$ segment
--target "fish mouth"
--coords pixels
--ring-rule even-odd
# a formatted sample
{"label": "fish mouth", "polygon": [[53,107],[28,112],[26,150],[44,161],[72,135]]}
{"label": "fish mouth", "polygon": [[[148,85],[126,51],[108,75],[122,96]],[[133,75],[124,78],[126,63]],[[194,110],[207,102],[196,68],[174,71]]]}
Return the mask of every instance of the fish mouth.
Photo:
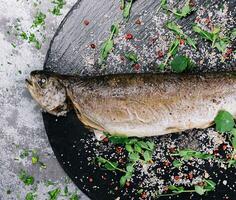
{"label": "fish mouth", "polygon": [[25,79],[25,80],[27,87],[32,87],[33,85],[31,79]]}

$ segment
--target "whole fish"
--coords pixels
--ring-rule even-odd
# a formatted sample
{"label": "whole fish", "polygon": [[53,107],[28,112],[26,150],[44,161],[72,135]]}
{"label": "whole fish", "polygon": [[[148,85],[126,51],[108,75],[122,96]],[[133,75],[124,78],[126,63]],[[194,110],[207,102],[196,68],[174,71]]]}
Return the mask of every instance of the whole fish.
{"label": "whole fish", "polygon": [[212,125],[217,114],[221,110],[225,110],[231,112],[236,118],[236,73],[216,73],[194,74],[128,74],[108,75],[92,77],[68,76],[42,71],[34,71],[26,82],[28,89],[35,100],[40,104],[43,109],[52,114],[57,116],[64,115],[72,108],[74,108],[80,121],[86,126],[95,131],[104,131],[114,135],[120,135],[142,137],[162,135],[168,133],[179,132],[195,128],[203,129]]}

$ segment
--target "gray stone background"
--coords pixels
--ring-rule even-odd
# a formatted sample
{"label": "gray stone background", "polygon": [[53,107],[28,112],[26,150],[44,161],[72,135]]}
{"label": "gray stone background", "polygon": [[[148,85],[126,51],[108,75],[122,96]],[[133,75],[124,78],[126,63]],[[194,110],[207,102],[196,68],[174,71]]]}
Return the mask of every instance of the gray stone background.
{"label": "gray stone background", "polygon": [[[70,192],[76,192],[80,195],[81,199],[87,199],[71,182],[61,168],[53,154],[45,132],[40,109],[30,96],[26,90],[24,81],[31,71],[37,69],[42,69],[45,56],[51,39],[62,19],[77,0],[67,0],[62,10],[60,16],[53,15],[50,11],[56,5],[50,0],[0,0],[0,96],[0,195],[0,200],[17,199],[25,199],[26,194],[31,191],[38,196],[34,199],[49,199],[48,191],[52,190],[56,188],[61,188],[62,192],[58,199],[69,199],[69,197],[63,197],[63,191],[66,185]],[[46,169],[42,169],[39,164],[32,164],[30,155],[25,158],[20,158],[20,154],[25,151],[23,149],[36,150],[40,160],[46,165]],[[19,180],[19,173],[22,168],[35,178],[35,182],[33,186],[25,186],[23,182]],[[33,43],[29,43],[28,41],[21,38],[20,35],[24,30],[27,34],[34,33],[42,45],[40,50],[36,49]],[[46,14],[46,18],[45,25],[34,28],[31,27],[35,16],[40,11]],[[55,184],[47,187],[45,182],[50,180]]]}

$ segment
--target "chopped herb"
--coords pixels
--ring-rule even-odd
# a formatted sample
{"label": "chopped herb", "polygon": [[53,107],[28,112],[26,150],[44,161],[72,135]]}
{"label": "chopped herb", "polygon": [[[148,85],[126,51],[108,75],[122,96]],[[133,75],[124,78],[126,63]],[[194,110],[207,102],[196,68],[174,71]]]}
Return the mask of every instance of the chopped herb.
{"label": "chopped herb", "polygon": [[133,2],[133,0],[128,0],[124,1],[125,5],[124,3],[123,17],[126,19],[129,19],[130,15]]}
{"label": "chopped herb", "polygon": [[35,46],[37,50],[38,48],[38,51],[41,47],[41,45],[37,39],[34,33],[31,33],[29,37],[29,43],[33,43]]}
{"label": "chopped herb", "polygon": [[192,69],[194,65],[193,64],[190,59],[190,58],[187,57],[182,55],[178,55],[180,56],[175,56],[171,63],[171,67],[173,71],[177,73],[181,73],[187,70],[188,70]]}
{"label": "chopped herb", "polygon": [[19,174],[19,179],[26,185],[33,185],[34,183],[34,177],[27,174],[27,172],[23,170],[21,170]]}
{"label": "chopped herb", "polygon": [[23,159],[29,156],[29,150],[28,149],[24,149],[20,154],[20,158]]}
{"label": "chopped herb", "polygon": [[183,162],[179,160],[174,160],[173,163],[172,163],[175,168],[180,168],[183,164]]}
{"label": "chopped herb", "polygon": [[187,160],[191,158],[207,159],[213,158],[214,156],[210,154],[204,153],[197,151],[189,149],[184,149],[186,150],[179,150],[177,153],[173,154],[170,155],[174,156],[179,156],[183,158],[185,160]]}
{"label": "chopped herb", "polygon": [[98,162],[101,164],[102,164],[103,167],[110,171],[114,171],[117,170],[122,172],[126,172],[125,170],[118,168],[118,163],[116,162],[112,162],[108,160],[105,160],[107,159],[101,157],[97,157]]}
{"label": "chopped herb", "polygon": [[69,200],[79,200],[79,196],[75,193],[73,194],[72,194]]}
{"label": "chopped herb", "polygon": [[164,69],[168,62],[171,56],[173,56],[177,53],[179,45],[179,41],[180,40],[176,39],[171,43],[171,45],[168,50],[167,56],[165,62],[163,63],[159,66],[160,68],[160,70],[164,70]]}
{"label": "chopped herb", "polygon": [[37,27],[45,24],[46,15],[44,13],[40,12],[39,11],[36,15],[34,20],[33,23],[32,27],[35,28]]}
{"label": "chopped herb", "polygon": [[204,185],[202,186],[196,185],[195,184],[194,189],[186,190],[184,187],[180,186],[171,185],[167,188],[173,193],[163,194],[159,194],[158,197],[165,196],[170,196],[177,195],[183,193],[195,193],[193,192],[200,194],[198,195],[202,195],[206,193],[207,192],[214,191],[215,189],[216,184],[211,180],[206,180],[205,178],[204,183]]}
{"label": "chopped herb", "polygon": [[161,8],[164,10],[168,10],[167,5],[167,0],[161,0],[160,6],[158,7],[157,12],[159,12]]}
{"label": "chopped herb", "polygon": [[32,160],[32,164],[35,164],[39,162],[39,157],[37,156],[33,156],[31,160]]}
{"label": "chopped herb", "polygon": [[58,197],[61,192],[60,188],[57,188],[53,190],[48,192],[50,199],[48,200],[57,200]]}
{"label": "chopped herb", "polygon": [[128,53],[126,53],[125,56],[128,60],[132,62],[132,64],[134,64],[138,62],[138,58],[136,54],[132,52]]}
{"label": "chopped herb", "polygon": [[24,32],[23,31],[20,35],[23,40],[28,40],[28,37],[26,33]]}
{"label": "chopped herb", "polygon": [[170,29],[172,31],[178,36],[182,39],[186,40],[187,44],[191,46],[196,49],[196,42],[188,36],[182,31],[181,26],[180,26],[174,22],[168,22],[166,25],[168,29]]}
{"label": "chopped herb", "polygon": [[227,37],[220,37],[219,32],[220,34],[220,28],[216,27],[214,28],[212,32],[209,32],[196,25],[193,26],[193,31],[194,31],[199,34],[202,38],[212,42],[212,46],[213,48],[217,48],[220,52],[225,52],[230,41],[229,40]]}
{"label": "chopped herb", "polygon": [[101,62],[105,61],[108,57],[109,54],[114,46],[114,40],[113,42],[114,36],[116,36],[118,34],[119,30],[118,25],[115,24],[111,26],[111,33],[109,39],[104,42],[101,49],[101,54],[100,56]]}
{"label": "chopped herb", "polygon": [[220,111],[215,119],[216,126],[216,130],[220,132],[228,132],[232,131],[235,125],[234,119],[232,115],[229,112],[225,111]]}
{"label": "chopped herb", "polygon": [[176,9],[170,10],[168,9],[169,11],[173,13],[176,17],[181,18],[183,18],[191,14],[195,9],[190,5],[190,1],[188,0],[185,4],[181,9]]}
{"label": "chopped herb", "polygon": [[148,141],[144,142],[137,139],[131,139],[122,136],[120,140],[119,141],[118,136],[109,136],[109,134],[105,133],[106,137],[108,137],[110,140],[115,137],[115,144],[120,144],[118,143],[125,145],[125,148],[128,153],[128,164],[126,165],[126,169],[122,169],[118,167],[118,163],[116,162],[112,162],[102,157],[97,157],[97,161],[101,164],[101,166],[111,171],[119,171],[124,173],[126,174],[122,176],[120,180],[120,186],[124,186],[127,181],[131,178],[134,170],[134,165],[139,161],[144,163],[148,162],[152,160],[152,155],[155,148],[155,144],[152,142]]}
{"label": "chopped herb", "polygon": [[63,8],[66,3],[66,1],[64,0],[55,0],[51,3],[55,4],[55,5],[52,11],[51,11],[53,15],[59,16],[60,14],[61,16],[61,9],[63,9]]}
{"label": "chopped herb", "polygon": [[35,200],[36,196],[34,193],[30,192],[26,194],[25,200]]}

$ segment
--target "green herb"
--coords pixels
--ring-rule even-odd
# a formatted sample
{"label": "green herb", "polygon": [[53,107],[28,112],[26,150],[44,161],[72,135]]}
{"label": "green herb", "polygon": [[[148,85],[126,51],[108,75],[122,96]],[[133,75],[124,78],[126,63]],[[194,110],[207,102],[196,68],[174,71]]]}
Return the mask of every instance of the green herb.
{"label": "green herb", "polygon": [[79,200],[79,196],[75,193],[73,194],[72,195],[69,200]]}
{"label": "green herb", "polygon": [[121,178],[120,181],[120,186],[124,186],[127,180],[128,180],[132,177],[134,170],[134,166],[138,161],[145,163],[150,162],[152,159],[152,155],[155,148],[155,144],[153,142],[149,141],[144,142],[137,139],[131,139],[122,136],[119,140],[118,138],[120,137],[116,136],[110,136],[106,132],[106,137],[108,137],[110,141],[112,141],[112,139],[115,144],[123,144],[125,147],[125,149],[128,153],[128,164],[126,165],[126,169],[122,169],[118,167],[118,163],[116,162],[112,162],[102,157],[97,157],[97,161],[101,164],[101,166],[111,171],[119,171],[125,173]]}
{"label": "green herb", "polygon": [[26,194],[25,200],[35,200],[36,196],[34,193],[30,192]]}
{"label": "green herb", "polygon": [[234,119],[232,115],[229,112],[225,111],[220,111],[215,119],[216,126],[216,130],[220,132],[228,132],[232,131],[235,125]]}
{"label": "green herb", "polygon": [[180,168],[183,164],[183,162],[179,160],[174,160],[173,163],[172,163],[175,168]]}
{"label": "green herb", "polygon": [[133,0],[126,0],[125,2],[124,0],[124,5],[123,16],[125,19],[129,19],[130,15],[133,2]]}
{"label": "green herb", "polygon": [[134,64],[138,62],[138,58],[136,54],[132,52],[128,53],[126,53],[125,56],[128,60],[132,62],[132,64]]}
{"label": "green herb", "polygon": [[233,40],[236,36],[236,28],[234,28],[231,32],[231,37]]}
{"label": "green herb", "polygon": [[61,16],[61,9],[63,9],[63,8],[66,3],[66,1],[64,0],[55,0],[51,3],[55,4],[55,5],[52,11],[51,11],[53,15],[59,16],[60,14]]}
{"label": "green herb", "polygon": [[186,40],[187,44],[191,46],[196,49],[196,42],[193,40],[182,31],[181,26],[180,26],[174,22],[168,22],[166,25],[167,28],[172,31],[181,38],[181,39]]}
{"label": "green herb", "polygon": [[173,71],[177,73],[181,73],[187,70],[188,70],[192,69],[194,65],[193,64],[190,59],[191,58],[189,58],[185,56],[179,55],[180,56],[175,56],[171,63],[171,67]]}
{"label": "green herb", "polygon": [[50,198],[48,199],[51,200],[57,200],[58,197],[61,192],[60,188],[57,188],[53,190],[48,192]]}
{"label": "green herb", "polygon": [[194,31],[199,34],[202,38],[212,42],[212,46],[213,48],[217,48],[220,52],[225,52],[228,45],[230,41],[229,40],[227,37],[220,37],[220,28],[216,27],[212,30],[214,31],[209,32],[196,25],[193,26],[193,31]]}
{"label": "green herb", "polygon": [[37,164],[39,161],[39,156],[38,156],[36,151],[34,149],[32,152],[32,156],[31,160],[32,164]]}
{"label": "green herb", "polygon": [[69,191],[68,190],[68,186],[65,186],[64,191],[64,196],[68,196]]}
{"label": "green herb", "polygon": [[47,187],[50,186],[55,185],[55,183],[49,180],[48,179],[45,183],[45,184]]}
{"label": "green herb", "polygon": [[165,62],[160,65],[159,68],[160,66],[160,70],[164,70],[164,69],[168,62],[171,56],[173,56],[177,53],[179,45],[179,40],[177,39],[175,39],[171,44],[168,50],[167,56]]}
{"label": "green herb", "polygon": [[28,40],[28,37],[26,33],[24,32],[23,31],[20,35],[23,40]]}
{"label": "green herb", "polygon": [[202,186],[196,185],[195,184],[194,189],[190,189],[186,190],[184,187],[180,186],[177,186],[171,185],[167,188],[173,193],[163,194],[159,194],[158,197],[165,196],[172,196],[177,195],[183,193],[195,193],[193,192],[200,194],[198,195],[202,195],[208,192],[216,190],[215,189],[216,184],[211,180],[206,180],[205,178],[204,183],[204,185]]}
{"label": "green herb", "polygon": [[167,7],[167,0],[161,0],[161,8],[166,9]]}
{"label": "green herb", "polygon": [[33,185],[34,183],[34,177],[27,174],[27,172],[23,170],[21,170],[19,174],[19,179],[26,185]]}
{"label": "green herb", "polygon": [[116,36],[118,34],[119,30],[118,25],[115,24],[111,26],[111,33],[109,39],[104,42],[101,49],[101,54],[100,56],[101,62],[105,61],[108,57],[109,53],[110,53],[114,46],[114,40],[113,42],[114,36]]}
{"label": "green herb", "polygon": [[23,159],[29,156],[29,150],[28,149],[24,149],[20,154],[20,158]]}
{"label": "green herb", "polygon": [[44,13],[40,12],[39,11],[36,15],[34,20],[33,23],[32,27],[35,28],[37,27],[45,24],[46,15]]}
{"label": "green herb", "polygon": [[33,43],[35,46],[37,50],[38,48],[38,51],[41,47],[41,44],[40,43],[37,39],[34,33],[31,33],[29,37],[29,43]]}
{"label": "green herb", "polygon": [[174,156],[179,156],[183,158],[185,160],[187,160],[191,158],[207,159],[213,158],[214,156],[210,154],[204,153],[197,151],[189,149],[184,149],[186,150],[179,150],[177,153],[173,154],[170,155]]}
{"label": "green herb", "polygon": [[116,162],[112,162],[108,160],[104,159],[106,158],[101,157],[97,157],[97,161],[101,164],[102,164],[103,167],[110,171],[113,171],[118,170],[118,171],[126,173],[126,171],[122,169],[121,170],[118,166],[118,163]]}
{"label": "green herb", "polygon": [[180,9],[174,9],[172,10],[168,9],[168,11],[172,12],[176,17],[180,18],[180,19],[185,17],[192,13],[195,9],[191,6],[190,5],[190,1],[187,1],[184,6]]}

